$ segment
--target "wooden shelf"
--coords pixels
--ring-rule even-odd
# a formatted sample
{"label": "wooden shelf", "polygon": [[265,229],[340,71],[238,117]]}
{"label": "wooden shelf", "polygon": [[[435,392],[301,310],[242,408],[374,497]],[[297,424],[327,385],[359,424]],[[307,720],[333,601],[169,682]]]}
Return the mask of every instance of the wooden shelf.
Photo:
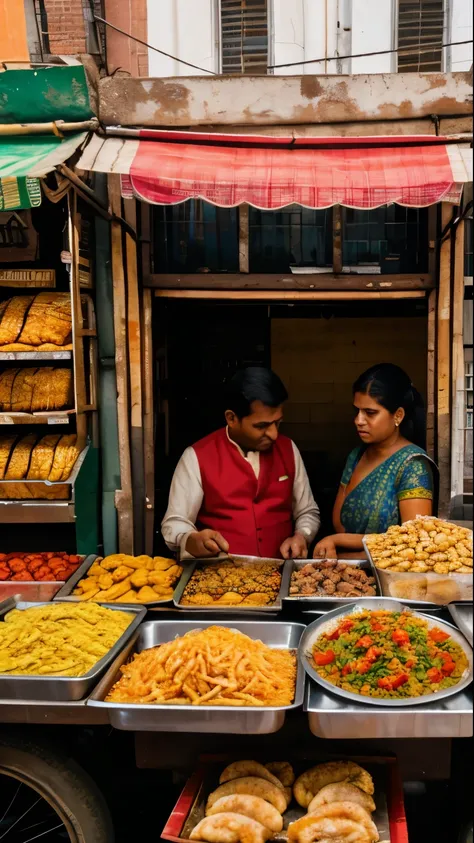
{"label": "wooden shelf", "polygon": [[38,425],[36,424],[66,426],[69,424],[71,416],[75,415],[75,410],[66,410],[68,411],[44,412],[40,412],[31,414],[27,413],[12,413],[0,412],[0,425]]}
{"label": "wooden shelf", "polygon": [[34,361],[41,362],[63,360],[72,360],[72,350],[63,351],[59,351],[42,352],[38,351],[20,352],[0,352],[0,362],[17,361]]}
{"label": "wooden shelf", "polygon": [[72,501],[0,501],[0,523],[75,523],[74,503]]}

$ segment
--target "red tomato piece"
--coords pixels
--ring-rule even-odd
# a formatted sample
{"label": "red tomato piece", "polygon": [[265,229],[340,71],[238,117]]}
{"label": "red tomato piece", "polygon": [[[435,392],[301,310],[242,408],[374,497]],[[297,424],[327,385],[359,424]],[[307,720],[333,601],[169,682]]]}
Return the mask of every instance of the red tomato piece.
{"label": "red tomato piece", "polygon": [[431,684],[438,684],[443,679],[442,674],[436,667],[429,669],[427,672],[427,676]]}
{"label": "red tomato piece", "polygon": [[411,669],[412,668],[416,665],[417,661],[416,659],[408,659],[405,664],[405,666],[407,669]]}
{"label": "red tomato piece", "polygon": [[323,653],[318,653],[314,654],[314,660],[317,666],[323,666],[328,665],[335,661],[335,654],[332,650],[328,650]]}
{"label": "red tomato piece", "polygon": [[432,628],[428,634],[429,638],[436,643],[443,643],[447,641],[451,636],[438,628]]}
{"label": "red tomato piece", "polygon": [[360,638],[356,643],[356,647],[366,649],[370,648],[372,646],[373,642],[369,635],[365,635]]}
{"label": "red tomato piece", "polygon": [[392,683],[392,689],[394,690],[400,687],[410,680],[408,674],[401,674],[393,678]]}
{"label": "red tomato piece", "polygon": [[392,681],[391,677],[381,677],[377,682],[378,687],[385,690],[392,690]]}
{"label": "red tomato piece", "polygon": [[340,632],[347,632],[351,631],[355,624],[355,622],[354,622],[348,618],[341,623],[341,624],[339,628]]}
{"label": "red tomato piece", "polygon": [[348,663],[342,669],[342,675],[345,676],[353,672],[354,668],[354,664]]}
{"label": "red tomato piece", "polygon": [[341,634],[339,629],[335,629],[332,633],[326,634],[326,639],[331,641],[338,640]]}
{"label": "red tomato piece", "polygon": [[383,650],[380,648],[375,646],[371,646],[367,651],[366,655],[366,659],[373,663],[373,661],[374,663],[381,654],[382,656]]}
{"label": "red tomato piece", "polygon": [[396,629],[392,634],[391,638],[394,643],[401,647],[407,645],[410,641],[408,633],[404,630]]}
{"label": "red tomato piece", "polygon": [[446,660],[441,669],[442,672],[445,676],[449,676],[454,672],[455,668],[455,662],[452,660]]}

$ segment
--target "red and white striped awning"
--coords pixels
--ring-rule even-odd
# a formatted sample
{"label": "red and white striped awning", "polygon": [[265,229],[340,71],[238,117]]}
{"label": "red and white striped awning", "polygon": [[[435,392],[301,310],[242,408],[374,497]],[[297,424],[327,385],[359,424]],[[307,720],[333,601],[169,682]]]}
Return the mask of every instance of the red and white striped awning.
{"label": "red and white striped awning", "polygon": [[92,138],[77,165],[80,170],[121,174],[124,193],[153,204],[172,205],[191,199],[202,199],[220,207],[234,207],[245,203],[264,210],[273,210],[294,204],[310,208],[328,208],[336,204],[359,209],[370,209],[393,203],[420,208],[444,201],[457,204],[460,200],[463,184],[472,180],[471,150],[441,137],[417,136],[339,138],[303,137],[297,138],[149,130],[116,130],[122,137]]}

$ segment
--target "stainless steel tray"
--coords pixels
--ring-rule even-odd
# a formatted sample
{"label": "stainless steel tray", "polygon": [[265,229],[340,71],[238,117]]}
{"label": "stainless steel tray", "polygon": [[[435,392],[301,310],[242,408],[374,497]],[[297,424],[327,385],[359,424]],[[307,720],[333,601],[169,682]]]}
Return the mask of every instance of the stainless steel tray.
{"label": "stainless steel tray", "polygon": [[240,608],[239,605],[233,606],[217,606],[212,604],[205,606],[182,605],[180,601],[187,585],[197,567],[207,565],[222,565],[225,560],[196,560],[191,565],[187,565],[176,588],[173,600],[174,606],[182,611],[188,611],[194,613],[215,613],[219,615],[233,613],[244,616],[264,616],[271,613],[275,614],[282,610],[284,595],[288,592],[291,573],[291,560],[286,561],[279,559],[242,556],[227,557],[227,561],[239,562],[242,566],[267,563],[275,564],[282,568],[281,583],[277,599],[272,605],[255,607],[247,606]]}
{"label": "stainless steel tray", "polygon": [[72,350],[42,351],[5,352],[0,350],[0,362],[9,361],[39,361],[43,362],[47,361],[64,360],[72,360]]}
{"label": "stainless steel tray", "polygon": [[[56,601],[69,602],[80,602],[78,598],[72,593],[79,581],[84,578],[92,564],[98,559],[104,557],[93,556],[89,556],[69,579],[53,599]],[[113,603],[118,608],[125,606],[141,606],[145,608],[152,608],[168,606],[172,606],[172,599],[167,599],[144,603],[132,603],[128,604],[124,603]],[[180,578],[176,586],[177,589],[182,578]],[[183,577],[185,572],[182,573],[181,577]]]}
{"label": "stainless steel tray", "polygon": [[[361,597],[339,597],[318,595],[298,596],[293,596],[289,594],[289,589],[291,585],[291,576],[294,570],[298,570],[304,567],[308,563],[324,561],[324,560],[313,559],[311,560],[290,560],[291,569],[290,576],[290,580],[288,584],[288,591],[283,597],[284,604],[300,607],[303,611],[314,610],[323,613],[337,607],[349,605],[361,599]],[[365,597],[362,599],[372,601],[377,600],[381,593],[379,578],[370,560],[350,560],[340,559],[339,562],[356,567],[361,568],[366,571],[369,575],[374,577],[377,595],[372,597]]]}
{"label": "stainless steel tray", "polygon": [[[89,693],[103,674],[106,669],[131,638],[146,614],[146,610],[141,607],[134,607],[121,604],[102,604],[106,608],[123,611],[131,615],[131,623],[108,653],[97,662],[89,672],[79,677],[49,677],[33,675],[14,675],[0,674],[0,699],[29,700],[67,701],[79,701]],[[49,604],[19,602],[14,597],[0,603],[0,620],[3,621],[5,615],[14,608],[23,610]]]}
{"label": "stainless steel tray", "polygon": [[1,480],[2,484],[7,484],[15,483],[13,484],[24,483],[41,484],[50,487],[68,485],[74,485],[85,458],[89,449],[89,445],[86,445],[77,458],[73,468],[69,477],[67,480],[57,481],[52,482],[47,480],[31,480],[26,477],[19,480]]}
{"label": "stainless steel tray", "polygon": [[452,604],[447,607],[456,625],[460,630],[469,642],[472,647],[473,645],[473,606],[464,604]]}
{"label": "stainless steel tray", "polygon": [[[380,588],[380,594],[388,598],[397,600],[407,606],[426,611],[426,609],[438,609],[442,606],[447,604],[431,602],[432,601],[417,600],[408,598],[393,596],[384,592],[383,583],[381,577],[384,574],[389,572],[382,571],[376,567],[364,537],[362,543],[368,560],[370,561]],[[406,572],[399,574],[399,577],[409,581],[410,576],[420,578],[427,575]],[[436,575],[431,572],[431,577],[437,576],[441,581],[443,578],[448,579],[450,575]],[[462,601],[465,602],[473,602],[471,601]]]}
{"label": "stainless steel tray", "polygon": [[[66,581],[56,581],[52,580],[48,581],[18,581],[6,580],[0,582],[0,601],[13,597],[24,602],[37,603],[41,603],[50,602],[69,581],[76,574],[72,574]],[[84,558],[79,567],[81,567],[87,559],[96,558],[91,556]]]}
{"label": "stainless steel tray", "polygon": [[432,703],[408,706],[404,708],[377,708],[364,702],[354,702],[339,697],[313,682],[307,682],[304,710],[307,712],[310,731],[315,737],[333,740],[353,740],[419,738],[470,738],[473,734],[473,699],[472,686],[451,697],[438,700]]}
{"label": "stainless steel tray", "polygon": [[[134,731],[153,731],[237,734],[269,734],[278,731],[283,725],[287,710],[301,708],[304,699],[305,673],[298,659],[295,698],[290,706],[276,708],[272,707],[261,708],[213,706],[185,706],[128,704],[105,702],[105,698],[114,684],[120,677],[120,669],[132,653],[133,646],[129,646],[121,653],[92,694],[87,704],[108,709],[111,725],[119,730]],[[298,623],[239,621],[226,622],[221,625],[239,631],[272,647],[280,649],[297,649],[304,626]],[[213,625],[213,621],[180,620],[176,621],[151,621],[141,625],[136,648],[138,652],[170,641],[194,629],[204,629]]]}
{"label": "stainless steel tray", "polygon": [[[337,697],[361,703],[361,695],[338,688],[321,677],[311,664],[309,654],[316,640],[322,634],[336,627],[341,619],[364,609],[396,611],[402,612],[405,608],[403,604],[391,599],[380,598],[371,602],[361,599],[350,607],[345,607],[336,609],[316,620],[306,628],[301,640],[299,649],[301,661],[310,678]],[[436,626],[444,630],[462,647],[468,660],[469,666],[464,677],[457,685],[423,697],[398,700],[368,697],[362,697],[364,704],[379,707],[387,707],[396,709],[423,705],[453,696],[459,693],[469,686],[473,679],[473,651],[456,627],[437,618],[411,611],[412,615],[427,621],[429,627]]]}

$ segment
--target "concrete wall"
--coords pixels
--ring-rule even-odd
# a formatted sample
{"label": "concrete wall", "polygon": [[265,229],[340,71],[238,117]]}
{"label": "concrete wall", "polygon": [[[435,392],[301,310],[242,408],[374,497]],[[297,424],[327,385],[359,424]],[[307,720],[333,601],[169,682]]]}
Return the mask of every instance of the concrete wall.
{"label": "concrete wall", "polygon": [[[148,26],[148,42],[164,51],[198,66],[215,72],[219,72],[219,56],[215,35],[215,22],[216,3],[212,0],[151,0],[147,0]],[[155,77],[202,75],[201,71],[187,67],[150,49],[148,54],[149,64],[148,76]]]}

